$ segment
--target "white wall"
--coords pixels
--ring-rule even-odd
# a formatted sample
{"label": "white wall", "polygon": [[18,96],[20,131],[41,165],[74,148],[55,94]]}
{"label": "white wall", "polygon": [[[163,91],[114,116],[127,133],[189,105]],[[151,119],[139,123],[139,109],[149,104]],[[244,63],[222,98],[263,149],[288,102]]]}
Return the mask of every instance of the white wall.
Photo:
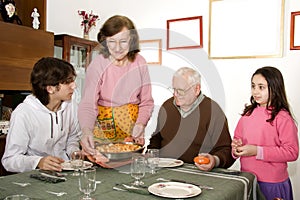
{"label": "white wall", "polygon": [[[281,71],[285,79],[286,89],[289,101],[297,121],[300,121],[300,94],[298,88],[300,84],[299,73],[300,51],[290,51],[289,49],[290,12],[296,11],[300,11],[300,1],[290,0],[286,0],[285,4],[284,47],[284,54],[283,58],[245,59],[209,60],[205,53],[208,48],[208,38],[209,0],[188,0],[184,1],[178,0],[154,0],[150,1],[142,0],[130,0],[126,1],[118,0],[110,0],[109,2],[101,0],[80,0],[76,1],[58,0],[49,0],[47,3],[47,30],[56,34],[65,33],[81,37],[83,32],[80,26],[81,19],[76,12],[79,10],[93,10],[93,12],[100,15],[101,20],[97,23],[97,27],[90,34],[91,39],[96,40],[97,33],[103,22],[109,17],[116,14],[125,15],[132,19],[139,30],[141,39],[162,39],[163,43],[163,49],[166,49],[166,20],[180,18],[196,16],[203,16],[203,27],[204,45],[203,49],[199,49],[170,51],[163,50],[163,57],[162,66],[149,66],[151,77],[153,84],[153,94],[155,101],[156,108],[153,116],[146,131],[148,135],[153,131],[156,121],[155,119],[157,110],[163,101],[171,95],[167,92],[166,87],[170,86],[172,74],[176,69],[182,66],[190,66],[198,69],[202,75],[203,89],[204,93],[216,100],[223,108],[227,116],[231,133],[233,134],[234,129],[244,105],[250,99],[250,78],[253,72],[258,68],[267,65],[277,66]],[[295,199],[300,199],[300,191],[295,188],[300,188],[300,171],[295,170],[300,166],[299,159],[295,162],[289,163],[289,170],[294,190]],[[236,162],[234,168],[238,167],[240,163]]]}

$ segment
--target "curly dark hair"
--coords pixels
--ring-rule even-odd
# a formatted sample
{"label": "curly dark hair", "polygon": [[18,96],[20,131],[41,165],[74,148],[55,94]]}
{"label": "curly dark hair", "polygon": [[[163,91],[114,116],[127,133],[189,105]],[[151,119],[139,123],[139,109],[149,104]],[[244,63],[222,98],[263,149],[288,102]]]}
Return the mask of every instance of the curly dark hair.
{"label": "curly dark hair", "polygon": [[[292,116],[287,99],[286,94],[283,76],[282,75],[281,73],[277,68],[269,66],[265,66],[256,70],[251,79],[251,82],[254,76],[259,74],[263,76],[266,80],[268,85],[268,90],[269,94],[267,106],[266,105],[267,110],[271,111],[271,117],[265,121],[272,123],[276,116],[279,112],[280,110],[284,110],[286,111]],[[253,97],[254,96],[251,96],[250,101],[251,105],[245,105],[245,108],[242,114],[242,116],[247,115],[245,116],[249,116],[258,105],[255,101]]]}
{"label": "curly dark hair", "polygon": [[117,15],[111,17],[104,23],[97,36],[98,41],[100,44],[100,54],[101,54],[106,58],[108,58],[110,54],[107,46],[106,39],[108,37],[110,37],[120,32],[123,28],[127,28],[130,32],[130,44],[129,51],[127,55],[129,61],[133,62],[135,60],[136,54],[140,51],[139,46],[139,37],[136,29],[133,23],[130,19],[125,16]]}
{"label": "curly dark hair", "polygon": [[49,57],[44,57],[37,61],[34,66],[32,71],[30,80],[32,87],[32,93],[40,100],[43,105],[47,105],[49,102],[49,95],[47,90],[47,86],[57,86],[59,90],[59,84],[62,84],[70,82],[70,77],[72,77],[72,82],[74,76],[75,78],[76,74],[76,73],[73,66],[69,63],[66,61],[57,58]]}

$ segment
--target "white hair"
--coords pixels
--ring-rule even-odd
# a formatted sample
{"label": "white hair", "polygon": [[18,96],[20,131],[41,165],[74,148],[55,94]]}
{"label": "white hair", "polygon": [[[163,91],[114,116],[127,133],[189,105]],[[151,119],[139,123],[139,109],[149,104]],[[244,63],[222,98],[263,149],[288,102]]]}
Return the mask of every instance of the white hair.
{"label": "white hair", "polygon": [[201,77],[199,73],[195,70],[191,68],[187,67],[183,67],[179,69],[174,73],[174,77],[183,77],[187,79],[188,83],[192,85],[193,84],[199,84],[197,83],[201,84]]}

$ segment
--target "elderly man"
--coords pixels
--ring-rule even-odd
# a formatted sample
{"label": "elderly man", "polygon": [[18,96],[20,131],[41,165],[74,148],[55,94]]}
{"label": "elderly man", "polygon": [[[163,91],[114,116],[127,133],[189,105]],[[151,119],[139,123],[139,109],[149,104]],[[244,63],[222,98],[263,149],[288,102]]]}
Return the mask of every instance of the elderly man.
{"label": "elderly man", "polygon": [[225,115],[217,103],[204,95],[201,91],[201,78],[199,73],[192,68],[183,67],[176,71],[173,77],[172,83],[173,89],[173,97],[165,101],[159,111],[156,130],[151,137],[148,148],[156,148],[160,149],[160,157],[166,157],[177,158],[189,163],[194,163],[193,159],[199,154],[208,158],[210,162],[207,164],[201,164],[195,163],[200,170],[209,171],[215,167],[229,168],[234,162],[231,153],[231,139],[228,128],[227,120]]}

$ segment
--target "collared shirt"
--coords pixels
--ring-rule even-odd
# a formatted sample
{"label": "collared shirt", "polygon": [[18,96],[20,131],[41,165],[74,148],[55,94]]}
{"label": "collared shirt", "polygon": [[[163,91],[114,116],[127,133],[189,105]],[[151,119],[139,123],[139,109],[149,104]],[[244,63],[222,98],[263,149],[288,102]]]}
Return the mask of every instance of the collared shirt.
{"label": "collared shirt", "polygon": [[202,101],[204,99],[205,95],[201,92],[197,99],[194,102],[191,107],[188,111],[185,111],[180,108],[180,106],[177,106],[175,100],[175,98],[173,102],[173,103],[178,110],[182,117],[185,118],[193,112],[199,105]]}

